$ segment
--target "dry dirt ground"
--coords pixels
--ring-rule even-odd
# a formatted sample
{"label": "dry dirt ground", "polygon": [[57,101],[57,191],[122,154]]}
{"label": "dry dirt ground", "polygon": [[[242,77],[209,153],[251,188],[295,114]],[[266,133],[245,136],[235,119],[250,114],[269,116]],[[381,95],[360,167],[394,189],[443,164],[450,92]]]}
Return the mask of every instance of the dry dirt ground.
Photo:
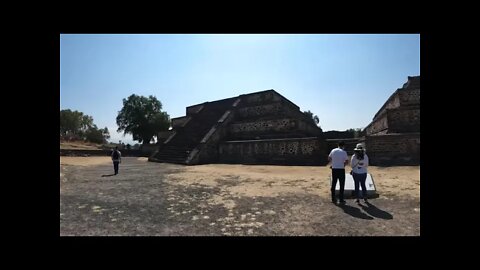
{"label": "dry dirt ground", "polygon": [[220,164],[189,166],[148,162],[145,158],[128,157],[122,159],[119,175],[113,175],[113,167],[109,157],[60,157],[60,235],[143,236],[420,236],[420,166],[384,167],[369,167],[380,197],[371,199],[369,204],[357,205],[353,199],[348,199],[345,206],[330,203],[329,183],[330,171],[328,167],[298,166],[224,165]]}

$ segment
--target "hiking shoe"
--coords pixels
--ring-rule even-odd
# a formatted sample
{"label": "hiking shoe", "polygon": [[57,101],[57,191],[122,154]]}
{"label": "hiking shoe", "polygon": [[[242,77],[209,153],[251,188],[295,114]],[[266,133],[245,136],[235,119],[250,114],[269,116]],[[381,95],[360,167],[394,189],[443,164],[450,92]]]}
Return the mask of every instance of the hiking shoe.
{"label": "hiking shoe", "polygon": [[356,203],[359,204],[360,202],[360,200],[358,199],[356,199]]}
{"label": "hiking shoe", "polygon": [[341,204],[345,204],[347,202],[345,200],[341,200],[339,201]]}

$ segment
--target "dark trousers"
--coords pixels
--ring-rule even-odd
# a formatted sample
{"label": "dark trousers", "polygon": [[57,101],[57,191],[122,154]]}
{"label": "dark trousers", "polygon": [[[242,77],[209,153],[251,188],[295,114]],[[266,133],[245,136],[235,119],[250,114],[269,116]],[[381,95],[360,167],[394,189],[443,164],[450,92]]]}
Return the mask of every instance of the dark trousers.
{"label": "dark trousers", "polygon": [[362,195],[363,199],[367,198],[367,191],[365,183],[366,183],[367,174],[365,173],[359,174],[353,173],[353,177],[355,186],[355,190],[356,198],[360,200],[360,196],[359,185],[361,185],[362,191]]}
{"label": "dark trousers", "polygon": [[118,174],[119,166],[119,161],[113,161],[114,168],[115,174]]}
{"label": "dark trousers", "polygon": [[335,191],[336,184],[338,179],[340,187],[339,196],[340,201],[342,201],[344,198],[345,175],[345,169],[332,169],[332,176],[331,195],[332,201],[336,200]]}

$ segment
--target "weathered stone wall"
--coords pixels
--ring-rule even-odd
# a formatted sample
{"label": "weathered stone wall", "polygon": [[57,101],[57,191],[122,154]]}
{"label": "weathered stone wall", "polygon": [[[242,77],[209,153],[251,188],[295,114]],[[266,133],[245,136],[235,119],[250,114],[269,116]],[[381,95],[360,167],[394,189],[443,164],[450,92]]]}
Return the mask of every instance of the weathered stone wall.
{"label": "weathered stone wall", "polygon": [[242,95],[240,96],[241,102],[239,103],[237,117],[238,119],[255,118],[262,117],[270,115],[284,115],[282,116],[292,115],[295,111],[299,111],[299,107],[287,99],[276,92],[272,90],[264,91],[252,94]]}
{"label": "weathered stone wall", "polygon": [[218,144],[225,138],[228,133],[228,127],[235,117],[234,111],[228,110],[223,114],[217,122],[207,133],[202,139],[200,143],[192,152],[187,159],[187,164],[198,164],[217,163],[219,159],[219,148]]}
{"label": "weathered stone wall", "polygon": [[420,103],[420,90],[419,88],[417,89],[407,89],[400,91],[399,96],[401,106],[415,105],[419,105]]}
{"label": "weathered stone wall", "polygon": [[373,119],[373,123],[379,119],[382,118],[387,111],[401,107],[418,106],[420,105],[420,80],[419,76],[415,77],[408,77],[408,81],[404,85],[403,87],[396,90],[388,99],[380,109],[375,115]]}
{"label": "weathered stone wall", "polygon": [[388,111],[387,115],[388,119],[388,133],[401,133],[416,132],[420,132],[420,108],[399,108],[393,109]]}
{"label": "weathered stone wall", "polygon": [[139,149],[143,155],[147,155],[148,156],[152,154],[157,150],[159,146],[156,144],[150,144],[144,145],[142,144]]}
{"label": "weathered stone wall", "polygon": [[419,165],[420,161],[420,133],[406,133],[402,134],[393,134],[369,136],[366,137],[366,150],[370,160],[370,165],[380,166],[397,165]]}
{"label": "weathered stone wall", "polygon": [[[242,153],[249,152],[228,152],[223,156],[223,160],[234,163],[249,162],[265,164],[317,164],[326,160],[325,151],[326,144],[322,136],[322,130],[314,124],[300,111],[299,107],[273,90],[259,92],[221,100],[194,105],[186,108],[188,116],[172,119],[173,131],[172,135],[166,139],[152,156],[151,160],[165,162],[192,164],[218,163],[220,158],[219,150],[221,142],[234,141],[236,146],[224,149],[246,149],[255,148],[255,155],[242,157]],[[291,143],[294,150],[293,154],[285,154],[285,149],[280,155],[272,149],[278,146],[278,150],[288,148]],[[308,140],[313,141],[313,153],[307,153],[309,148]],[[284,146],[279,145],[278,139],[284,140]],[[287,141],[288,138],[297,140],[298,142]],[[244,140],[257,140],[254,142],[248,142]],[[240,145],[236,145],[238,141],[242,141]],[[294,148],[300,146],[300,150]],[[304,138],[309,138],[306,142]]]}
{"label": "weathered stone wall", "polygon": [[358,143],[362,143],[365,144],[365,139],[366,138],[362,137],[361,138],[341,139],[330,139],[326,140],[327,144],[326,153],[324,154],[328,155],[331,151],[333,149],[338,147],[338,143],[342,140],[345,144],[345,152],[346,150],[348,155],[353,155],[354,149]]}
{"label": "weathered stone wall", "polygon": [[385,114],[381,117],[374,121],[366,127],[366,135],[369,135],[386,133],[388,128],[388,121],[387,114]]}
{"label": "weathered stone wall", "polygon": [[241,96],[242,100],[242,103],[251,105],[254,104],[270,103],[274,102],[278,102],[282,100],[282,97],[276,94],[275,92],[271,91],[263,91],[265,92],[260,92],[258,93]]}
{"label": "weathered stone wall", "polygon": [[321,133],[320,130],[308,124],[303,121],[298,119],[284,118],[280,118],[278,119],[262,120],[250,122],[237,122],[231,125],[229,129],[230,134],[230,138],[234,138],[237,139],[241,138],[246,139],[254,139],[258,136],[264,138],[264,136],[272,135],[276,134],[289,137],[288,134],[291,134],[293,136],[302,136],[302,134],[307,134],[311,136],[317,136]]}
{"label": "weathered stone wall", "polygon": [[381,109],[375,116],[372,122],[366,128],[366,148],[372,165],[419,165],[420,159],[420,75],[413,77],[408,77],[408,81],[390,97]]}
{"label": "weathered stone wall", "polygon": [[250,164],[267,164],[300,165],[325,165],[327,161],[326,153],[326,144],[321,140],[317,138],[300,138],[295,139],[260,140],[250,141],[231,141],[220,144],[219,151],[219,163]]}
{"label": "weathered stone wall", "polygon": [[306,134],[310,136],[321,136],[322,132],[322,131],[320,128],[313,124],[307,122],[303,120],[298,120],[300,121],[297,121],[299,131],[303,131],[305,135]]}
{"label": "weathered stone wall", "polygon": [[208,139],[208,141],[204,143],[195,149],[199,149],[198,155],[193,163],[196,164],[200,164],[217,163],[219,159],[219,148],[218,144],[225,135],[227,131],[223,128],[219,127],[214,127],[211,134]]}
{"label": "weathered stone wall", "polygon": [[237,112],[237,117],[240,119],[254,118],[267,116],[269,115],[273,115],[281,113],[283,109],[281,104],[282,103],[278,102],[276,103],[254,106],[239,108]]}
{"label": "weathered stone wall", "polygon": [[187,116],[193,114],[195,114],[199,112],[203,109],[204,105],[202,104],[197,105],[191,106],[186,108],[186,112]]}
{"label": "weathered stone wall", "polygon": [[398,89],[397,92],[395,92],[383,106],[382,109],[378,112],[377,113],[374,118],[373,121],[375,121],[380,118],[383,117],[387,110],[397,108],[400,106],[400,97],[398,94]]}
{"label": "weathered stone wall", "polygon": [[296,116],[296,112],[298,109],[294,107],[289,103],[285,101],[280,101],[272,103],[256,105],[254,106],[246,106],[243,102],[241,107],[237,109],[237,119],[240,120],[255,119],[267,117],[272,116],[282,117],[291,116]]}
{"label": "weathered stone wall", "polygon": [[234,133],[252,132],[256,133],[261,132],[266,132],[287,131],[295,129],[298,121],[295,119],[282,118],[280,119],[267,120],[251,122],[237,123],[230,125],[230,132]]}
{"label": "weathered stone wall", "polygon": [[191,117],[189,116],[183,116],[185,117],[172,118],[171,120],[173,129],[174,128],[175,128],[183,126],[187,121],[191,119]]}
{"label": "weathered stone wall", "polygon": [[162,131],[158,133],[157,134],[157,144],[161,144],[167,140],[173,133],[173,130],[169,130],[167,131]]}
{"label": "weathered stone wall", "polygon": [[420,107],[398,107],[400,108],[391,109],[387,110],[382,117],[378,118],[366,127],[366,133],[368,136],[373,135],[380,135],[390,133],[395,133],[420,132]]}

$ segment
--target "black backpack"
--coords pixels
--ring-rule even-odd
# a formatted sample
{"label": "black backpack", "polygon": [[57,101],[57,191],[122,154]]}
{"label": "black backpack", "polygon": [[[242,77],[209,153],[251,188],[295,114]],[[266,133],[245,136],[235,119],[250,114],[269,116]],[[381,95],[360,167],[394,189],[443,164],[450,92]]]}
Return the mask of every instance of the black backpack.
{"label": "black backpack", "polygon": [[114,150],[113,153],[113,159],[117,160],[118,158],[119,160],[119,152],[116,150]]}

